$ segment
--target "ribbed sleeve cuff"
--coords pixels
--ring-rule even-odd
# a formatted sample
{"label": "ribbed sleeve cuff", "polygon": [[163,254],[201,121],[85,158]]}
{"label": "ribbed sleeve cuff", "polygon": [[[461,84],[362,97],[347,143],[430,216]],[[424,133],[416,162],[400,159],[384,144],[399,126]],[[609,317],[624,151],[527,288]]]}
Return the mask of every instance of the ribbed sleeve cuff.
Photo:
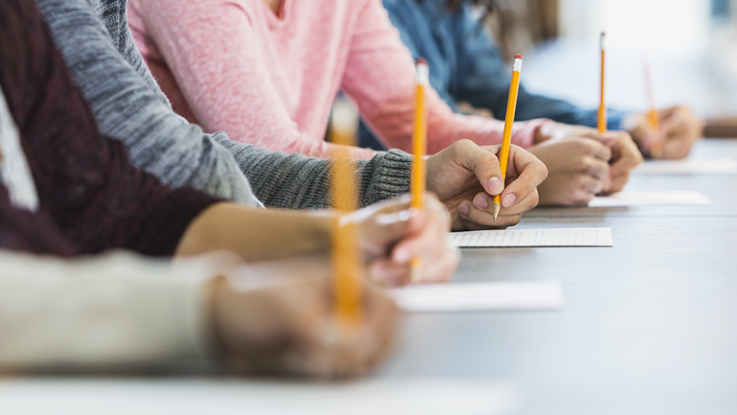
{"label": "ribbed sleeve cuff", "polygon": [[399,150],[391,150],[387,152],[379,154],[365,166],[365,169],[373,168],[372,174],[362,174],[362,187],[365,191],[362,203],[364,207],[383,200],[394,198],[409,193],[410,189],[410,181],[413,157],[409,154]]}
{"label": "ribbed sleeve cuff", "polygon": [[515,127],[513,131],[512,143],[526,149],[532,147],[535,143],[534,139],[536,130],[537,128],[546,124],[553,123],[553,121],[548,119],[537,119],[520,123],[515,123]]}

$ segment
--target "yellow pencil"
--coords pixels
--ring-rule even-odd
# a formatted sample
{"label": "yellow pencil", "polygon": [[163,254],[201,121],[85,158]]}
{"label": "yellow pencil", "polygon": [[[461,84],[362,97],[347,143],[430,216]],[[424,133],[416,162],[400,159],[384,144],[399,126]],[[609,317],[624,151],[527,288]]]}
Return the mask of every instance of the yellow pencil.
{"label": "yellow pencil", "polygon": [[663,142],[660,136],[660,117],[655,105],[651,71],[648,59],[644,63],[644,68],[646,91],[649,109],[647,116],[648,127],[650,131],[655,137],[655,139],[652,143],[651,148],[651,152],[654,157],[659,158],[661,157],[662,153]]}
{"label": "yellow pencil", "polygon": [[[411,186],[411,206],[416,209],[424,209],[424,197],[426,185],[426,168],[425,164],[427,125],[425,105],[425,88],[429,81],[429,69],[425,59],[418,59],[416,66],[416,78],[415,109],[413,131],[413,146],[414,162],[412,167]],[[421,258],[413,258],[411,261],[411,278],[413,283],[420,283]]]}
{"label": "yellow pencil", "polygon": [[602,32],[600,36],[601,71],[600,78],[600,104],[598,112],[598,132],[603,135],[607,130],[607,110],[605,102],[605,32]]}
{"label": "yellow pencil", "polygon": [[[333,163],[331,171],[331,195],[334,207],[338,212],[334,225],[332,236],[332,247],[334,310],[337,322],[340,327],[351,329],[359,327],[362,317],[361,300],[362,296],[361,281],[364,277],[358,238],[358,229],[356,225],[342,222],[341,218],[344,214],[355,210],[358,206],[357,183],[354,167],[345,148],[338,147],[333,153]],[[330,139],[333,143],[345,146],[355,145],[355,138],[358,127],[358,116],[352,104],[344,98],[339,98],[335,103],[331,119]]]}
{"label": "yellow pencil", "polygon": [[[502,175],[502,182],[505,183],[507,169],[511,144],[512,131],[516,110],[519,87],[522,64],[522,56],[518,54],[514,56],[512,79],[510,86],[505,123],[502,145],[499,157],[499,161]],[[496,195],[493,199],[493,221],[496,221],[501,209],[501,195]]]}

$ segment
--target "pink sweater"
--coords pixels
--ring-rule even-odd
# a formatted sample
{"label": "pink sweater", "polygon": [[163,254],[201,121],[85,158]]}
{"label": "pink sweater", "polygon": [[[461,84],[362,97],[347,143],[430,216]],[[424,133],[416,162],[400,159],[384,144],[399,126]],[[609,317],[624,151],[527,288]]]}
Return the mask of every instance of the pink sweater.
{"label": "pink sweater", "polygon": [[[379,0],[284,0],[280,18],[261,0],[130,0],[128,8],[130,23],[138,48],[177,112],[210,132],[223,130],[234,140],[269,149],[329,158],[336,146],[324,140],[332,104],[340,88],[355,101],[364,119],[388,147],[410,151],[414,100],[414,63]],[[504,122],[454,113],[432,89],[427,95],[428,125],[428,152],[436,153],[459,139],[468,138],[480,144],[499,144],[501,140]],[[523,147],[532,146],[535,128],[545,120],[515,123],[513,142]],[[371,158],[375,151],[351,147],[348,154],[355,158]]]}

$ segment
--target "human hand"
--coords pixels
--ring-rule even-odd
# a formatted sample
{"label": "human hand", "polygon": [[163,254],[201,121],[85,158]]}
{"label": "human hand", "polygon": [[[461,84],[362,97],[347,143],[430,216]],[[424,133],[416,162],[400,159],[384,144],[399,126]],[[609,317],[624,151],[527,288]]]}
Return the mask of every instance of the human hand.
{"label": "human hand", "polygon": [[[687,106],[676,106],[658,111],[660,118],[660,131],[658,135],[652,132],[647,121],[647,114],[635,113],[628,115],[623,121],[622,125],[632,136],[639,145],[645,155],[655,158],[670,159],[681,159],[686,157],[690,152],[692,146],[702,138],[703,134],[704,122],[695,116]],[[653,147],[657,140],[662,141],[662,149],[659,154],[654,154]]]}
{"label": "human hand", "polygon": [[[535,207],[538,202],[537,186],[547,177],[547,170],[544,164],[530,153],[516,146],[511,146],[505,187],[501,179],[501,172],[497,156],[500,146],[487,146],[481,147],[469,140],[460,140],[427,159],[427,190],[434,192],[451,213],[452,230],[471,230],[497,228],[512,226],[519,223],[522,213]],[[492,196],[501,194],[502,208],[495,223],[492,218]]]}
{"label": "human hand", "polygon": [[599,193],[611,187],[611,176],[609,162],[613,151],[606,145],[592,139],[581,137],[572,137],[559,140],[550,140],[529,149],[531,153],[537,157],[547,166],[549,174],[546,180],[538,186],[541,205],[573,206],[586,205]]}
{"label": "human hand", "polygon": [[380,290],[362,281],[363,297],[360,326],[353,328],[345,328],[337,325],[334,314],[330,263],[325,255],[246,265],[213,282],[210,306],[210,318],[214,340],[221,354],[232,368],[244,369],[254,374],[280,374],[319,377],[342,377],[362,374],[375,367],[384,359],[390,350],[395,336],[395,328],[399,313],[393,301]]}
{"label": "human hand", "polygon": [[[611,166],[610,173],[610,182],[600,192],[604,194],[616,193],[622,190],[628,181],[631,171],[642,162],[642,156],[639,150],[628,133],[621,131],[608,131],[601,134],[594,128],[579,126],[570,126],[558,123],[551,123],[541,126],[536,135],[536,142],[544,143],[564,140],[570,138],[588,138],[599,142],[609,147],[612,151],[611,157],[609,161]],[[538,142],[538,134],[543,138]]]}
{"label": "human hand", "polygon": [[428,194],[425,197],[425,209],[418,211],[410,208],[411,197],[407,195],[401,198],[378,203],[344,216],[344,220],[359,224],[361,228],[361,247],[369,264],[368,274],[370,278],[384,285],[393,286],[408,284],[411,280],[410,260],[416,257],[422,260],[419,279],[422,282],[444,282],[449,281],[458,265],[459,257],[457,250],[449,247],[446,240],[450,225],[450,216],[444,205],[440,203],[434,195]]}

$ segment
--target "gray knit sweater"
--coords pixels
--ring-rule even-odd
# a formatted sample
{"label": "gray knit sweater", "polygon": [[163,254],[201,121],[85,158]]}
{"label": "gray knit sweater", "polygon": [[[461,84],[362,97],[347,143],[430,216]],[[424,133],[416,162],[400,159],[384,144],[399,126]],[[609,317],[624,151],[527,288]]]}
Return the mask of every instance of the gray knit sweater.
{"label": "gray knit sweater", "polygon": [[[90,103],[103,133],[124,142],[129,149],[134,165],[161,178],[163,182],[174,187],[190,186],[216,196],[251,205],[257,204],[253,192],[266,206],[301,209],[329,208],[328,176],[330,161],[271,151],[231,141],[224,133],[206,134],[197,126],[189,124],[173,112],[170,105],[146,67],[132,40],[125,13],[126,0],[36,0],[74,76]],[[408,192],[412,157],[399,151],[378,154],[373,160],[356,162],[360,178],[363,206]]]}

